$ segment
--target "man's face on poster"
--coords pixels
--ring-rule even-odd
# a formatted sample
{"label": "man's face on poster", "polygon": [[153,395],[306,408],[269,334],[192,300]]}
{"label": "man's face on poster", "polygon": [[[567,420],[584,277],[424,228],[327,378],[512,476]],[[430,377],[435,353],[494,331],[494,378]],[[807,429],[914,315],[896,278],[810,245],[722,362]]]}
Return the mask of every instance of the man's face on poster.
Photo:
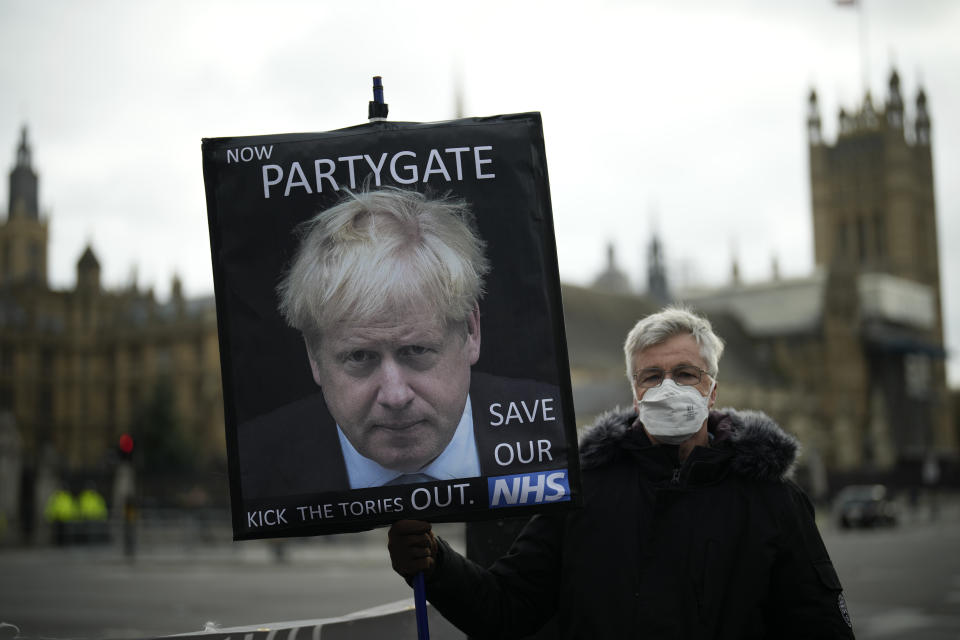
{"label": "man's face on poster", "polygon": [[434,460],[450,442],[462,415],[470,384],[470,368],[479,358],[480,340],[479,312],[476,306],[465,322],[450,324],[428,312],[414,313],[401,320],[360,325],[341,324],[324,332],[315,353],[309,357],[314,379],[321,388],[329,411],[347,438],[359,453],[387,468],[405,472],[415,472]]}

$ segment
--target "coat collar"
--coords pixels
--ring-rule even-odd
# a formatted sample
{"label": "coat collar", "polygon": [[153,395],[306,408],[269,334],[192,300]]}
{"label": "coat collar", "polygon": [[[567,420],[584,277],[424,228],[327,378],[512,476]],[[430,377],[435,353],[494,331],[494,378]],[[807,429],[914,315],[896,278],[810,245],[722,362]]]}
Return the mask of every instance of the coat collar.
{"label": "coat collar", "polygon": [[[711,411],[708,420],[708,430],[711,436],[711,448],[730,452],[729,463],[731,472],[750,479],[773,481],[781,481],[790,478],[799,453],[799,443],[797,439],[784,431],[767,415],[758,411],[738,411],[728,407],[718,411]],[[622,451],[627,441],[639,442],[648,441],[639,423],[635,410],[631,408],[626,410],[616,409],[601,415],[580,440],[580,457],[582,469],[588,469],[601,466],[611,461]]]}

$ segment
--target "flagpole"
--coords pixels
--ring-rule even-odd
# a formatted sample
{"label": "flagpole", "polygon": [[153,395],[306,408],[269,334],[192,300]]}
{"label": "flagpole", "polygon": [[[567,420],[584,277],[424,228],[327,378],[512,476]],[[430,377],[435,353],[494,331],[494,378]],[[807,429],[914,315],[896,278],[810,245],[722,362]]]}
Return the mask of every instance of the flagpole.
{"label": "flagpole", "polygon": [[864,96],[869,89],[869,74],[868,51],[867,33],[865,12],[863,7],[865,0],[834,0],[836,6],[851,7],[857,12],[859,56],[861,79],[863,87]]}
{"label": "flagpole", "polygon": [[869,90],[869,55],[865,11],[865,0],[856,0],[855,5],[858,15],[859,40],[860,50],[860,56],[863,90],[864,96]]}

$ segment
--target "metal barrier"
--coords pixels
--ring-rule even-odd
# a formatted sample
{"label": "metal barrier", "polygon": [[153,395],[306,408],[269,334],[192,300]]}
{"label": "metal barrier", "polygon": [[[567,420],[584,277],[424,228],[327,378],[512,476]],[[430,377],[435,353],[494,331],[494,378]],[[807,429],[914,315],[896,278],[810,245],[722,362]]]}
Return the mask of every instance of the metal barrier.
{"label": "metal barrier", "polygon": [[[411,598],[335,618],[289,621],[241,627],[221,628],[209,628],[199,632],[164,637],[169,638],[200,640],[378,640],[385,638],[417,638],[417,631],[414,604]],[[464,640],[465,636],[432,608],[428,604],[428,616],[430,628],[430,635],[433,640]]]}

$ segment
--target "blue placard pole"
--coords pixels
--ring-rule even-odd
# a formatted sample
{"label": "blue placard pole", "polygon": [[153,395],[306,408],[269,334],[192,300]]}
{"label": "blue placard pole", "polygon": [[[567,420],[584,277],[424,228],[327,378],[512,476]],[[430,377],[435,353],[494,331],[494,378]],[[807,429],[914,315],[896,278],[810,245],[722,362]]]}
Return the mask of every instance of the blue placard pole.
{"label": "blue placard pole", "polygon": [[413,584],[417,626],[418,640],[429,640],[429,631],[425,592],[425,580],[423,572],[419,572],[415,575]]}

